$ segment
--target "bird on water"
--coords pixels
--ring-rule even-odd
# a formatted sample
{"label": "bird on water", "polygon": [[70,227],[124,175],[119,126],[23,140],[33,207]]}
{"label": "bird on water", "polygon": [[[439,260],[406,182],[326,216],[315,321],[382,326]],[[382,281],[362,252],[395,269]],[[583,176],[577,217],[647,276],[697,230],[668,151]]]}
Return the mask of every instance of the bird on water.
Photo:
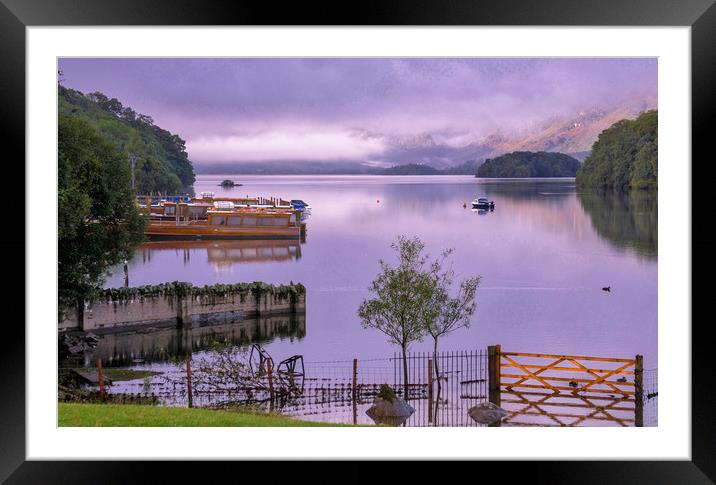
{"label": "bird on water", "polygon": [[611,287],[609,286],[605,287],[604,288],[603,286],[602,291],[609,292],[611,291]]}

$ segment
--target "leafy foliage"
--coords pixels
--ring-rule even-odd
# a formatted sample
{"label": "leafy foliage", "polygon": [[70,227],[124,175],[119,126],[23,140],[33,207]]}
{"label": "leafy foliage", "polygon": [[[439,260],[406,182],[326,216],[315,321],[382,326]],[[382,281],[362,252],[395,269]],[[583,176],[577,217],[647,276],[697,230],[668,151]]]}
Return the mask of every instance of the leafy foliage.
{"label": "leafy foliage", "polygon": [[265,294],[271,294],[280,299],[290,299],[295,302],[299,296],[305,294],[305,287],[299,283],[291,283],[287,285],[274,285],[261,282],[229,284],[217,284],[198,287],[186,282],[175,281],[166,283],[127,288],[113,288],[107,289],[97,294],[96,298],[114,302],[126,302],[138,299],[164,297],[190,297],[216,299],[226,298],[238,295],[243,298],[251,294],[258,296]]}
{"label": "leafy foliage", "polygon": [[136,208],[130,185],[130,171],[125,159],[84,120],[60,115],[58,125],[58,271],[59,299],[61,312],[96,293],[108,268],[130,257],[135,245],[142,240],[146,222]]}
{"label": "leafy foliage", "polygon": [[[424,243],[416,237],[410,238],[401,235],[391,246],[398,254],[398,266],[393,266],[382,260],[380,262],[381,271],[368,288],[375,296],[361,302],[358,312],[363,327],[377,329],[388,337],[389,342],[401,346],[403,357],[404,382],[408,382],[407,365],[407,350],[410,343],[422,340],[425,333],[425,320],[432,295],[434,282],[426,268],[427,257],[423,255]],[[407,385],[404,393],[407,400]]]}
{"label": "leafy foliage", "polygon": [[192,164],[188,159],[184,139],[155,125],[151,117],[136,112],[115,99],[98,92],[91,93],[86,95],[78,91],[66,88],[60,85],[58,91],[60,114],[84,119],[104,137],[115,149],[123,154],[123,163],[128,164],[127,155],[131,153],[136,156],[135,175],[136,190],[140,193],[160,192],[167,193],[177,193],[185,190],[194,183],[195,177]]}
{"label": "leafy foliage", "polygon": [[477,177],[486,178],[497,178],[501,177],[508,178],[547,177],[574,177],[580,167],[579,161],[569,155],[553,152],[528,152],[512,152],[493,159],[487,159],[477,170]]}
{"label": "leafy foliage", "polygon": [[[439,337],[459,328],[469,326],[469,319],[475,310],[474,298],[480,277],[470,278],[461,282],[456,297],[450,296],[455,274],[452,268],[443,271],[443,265],[453,250],[445,250],[439,258],[428,264],[428,256],[423,254],[425,245],[419,238],[400,236],[391,246],[398,254],[398,266],[392,266],[380,260],[381,271],[368,289],[376,296],[364,300],[359,308],[358,313],[364,328],[374,328],[384,333],[390,342],[402,347],[404,382],[408,383],[407,364],[407,348],[412,342],[421,341],[427,333],[433,337],[436,351]],[[407,400],[407,385],[403,390]]]}
{"label": "leafy foliage", "polygon": [[602,132],[594,144],[590,155],[577,175],[577,183],[579,187],[622,189],[644,189],[657,188],[658,162],[658,111],[652,110],[642,114],[634,120],[621,120]]}
{"label": "leafy foliage", "polygon": [[395,402],[397,396],[392,388],[387,384],[381,384],[378,392],[376,395],[376,397],[384,400],[391,403]]}

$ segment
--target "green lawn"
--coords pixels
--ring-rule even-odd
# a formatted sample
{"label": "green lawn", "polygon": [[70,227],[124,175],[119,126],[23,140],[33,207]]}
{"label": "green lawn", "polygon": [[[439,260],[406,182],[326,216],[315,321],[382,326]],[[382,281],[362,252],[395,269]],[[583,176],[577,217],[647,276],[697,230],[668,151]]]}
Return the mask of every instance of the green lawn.
{"label": "green lawn", "polygon": [[211,410],[128,404],[100,404],[58,403],[59,409],[59,426],[64,427],[245,427],[336,426],[331,424],[302,421],[278,415],[236,411]]}

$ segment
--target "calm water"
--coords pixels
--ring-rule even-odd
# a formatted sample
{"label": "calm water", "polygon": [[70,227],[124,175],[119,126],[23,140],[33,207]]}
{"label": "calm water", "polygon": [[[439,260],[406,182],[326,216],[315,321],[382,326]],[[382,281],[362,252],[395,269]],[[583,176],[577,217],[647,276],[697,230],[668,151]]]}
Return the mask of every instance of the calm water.
{"label": "calm water", "polygon": [[[430,253],[436,255],[442,248],[454,247],[453,264],[461,276],[483,275],[477,298],[478,306],[470,329],[457,331],[442,340],[442,350],[479,349],[491,344],[502,344],[503,350],[620,357],[644,354],[646,368],[657,368],[657,210],[655,194],[614,195],[578,194],[571,179],[486,181],[467,176],[390,177],[384,176],[199,176],[194,191],[209,190],[231,196],[261,195],[304,199],[313,207],[305,243],[272,241],[150,243],[139,248],[129,265],[130,286],[180,280],[199,285],[221,282],[264,281],[273,283],[300,282],[308,288],[306,322],[269,325],[261,341],[277,361],[293,354],[303,354],[308,361],[385,357],[395,350],[378,331],[363,330],[355,313],[379,267],[378,259],[394,260],[390,244],[398,234],[416,235],[424,240]],[[479,213],[469,209],[469,202],[479,195],[495,200],[495,212]],[[226,190],[216,186],[224,178],[234,178],[245,185]],[[107,286],[123,286],[122,268],[107,280]],[[430,341],[414,344],[412,351],[430,350]],[[600,289],[611,285],[610,294]]]}

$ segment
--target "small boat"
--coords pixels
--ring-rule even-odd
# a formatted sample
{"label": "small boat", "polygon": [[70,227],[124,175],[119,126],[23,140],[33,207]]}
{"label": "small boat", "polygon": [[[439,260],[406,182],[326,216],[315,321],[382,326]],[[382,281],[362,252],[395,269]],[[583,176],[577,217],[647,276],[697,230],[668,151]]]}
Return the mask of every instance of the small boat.
{"label": "small boat", "polygon": [[484,209],[488,208],[490,209],[494,209],[495,203],[494,205],[494,201],[491,201],[484,197],[480,197],[475,199],[472,201],[472,207],[475,208],[479,208]]}

